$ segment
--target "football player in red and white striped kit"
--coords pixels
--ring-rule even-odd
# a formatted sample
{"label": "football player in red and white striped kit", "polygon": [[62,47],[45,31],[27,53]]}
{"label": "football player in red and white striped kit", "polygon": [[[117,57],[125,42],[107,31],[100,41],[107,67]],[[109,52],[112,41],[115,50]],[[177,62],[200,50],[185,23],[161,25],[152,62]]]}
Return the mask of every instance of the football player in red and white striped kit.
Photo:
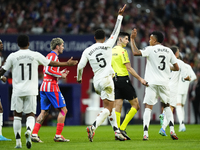
{"label": "football player in red and white striped kit", "polygon": [[[54,138],[55,143],[56,142],[68,142],[71,140],[65,138],[61,135],[64,125],[65,118],[67,113],[67,110],[64,97],[60,91],[58,84],[58,79],[61,78],[65,79],[68,73],[69,72],[65,69],[62,71],[60,71],[60,67],[45,66],[43,70],[44,74],[44,78],[40,88],[41,108],[41,112],[36,121],[36,123],[32,133],[31,140],[34,142],[42,142],[39,137],[38,134],[39,130],[42,125],[43,122],[47,116],[48,116],[50,107],[52,106],[60,111],[57,118],[57,127],[56,134]],[[59,62],[58,55],[63,53],[64,45],[64,41],[60,38],[53,38],[50,45],[52,50],[46,57],[46,58],[52,60],[50,61],[55,61]],[[71,63],[67,64],[70,66],[76,64]],[[73,61],[72,58],[69,60]]]}

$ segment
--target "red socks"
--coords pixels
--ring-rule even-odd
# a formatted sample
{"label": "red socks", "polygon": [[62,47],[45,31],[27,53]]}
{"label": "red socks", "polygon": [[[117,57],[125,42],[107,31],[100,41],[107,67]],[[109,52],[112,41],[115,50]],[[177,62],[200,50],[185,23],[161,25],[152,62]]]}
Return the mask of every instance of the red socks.
{"label": "red socks", "polygon": [[41,124],[37,123],[35,123],[34,130],[33,128],[32,134],[38,134],[39,130],[40,130]]}
{"label": "red socks", "polygon": [[61,135],[64,125],[64,123],[57,123],[57,126],[56,135]]}

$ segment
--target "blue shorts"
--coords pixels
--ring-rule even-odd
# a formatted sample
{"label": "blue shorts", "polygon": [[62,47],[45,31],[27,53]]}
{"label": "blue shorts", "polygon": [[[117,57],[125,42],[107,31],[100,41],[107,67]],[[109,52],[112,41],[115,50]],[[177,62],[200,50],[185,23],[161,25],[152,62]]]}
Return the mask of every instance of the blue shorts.
{"label": "blue shorts", "polygon": [[51,106],[52,104],[54,108],[61,108],[66,106],[65,100],[61,92],[48,92],[40,91],[40,95],[41,101],[40,99],[41,105],[41,109],[44,110],[48,110]]}

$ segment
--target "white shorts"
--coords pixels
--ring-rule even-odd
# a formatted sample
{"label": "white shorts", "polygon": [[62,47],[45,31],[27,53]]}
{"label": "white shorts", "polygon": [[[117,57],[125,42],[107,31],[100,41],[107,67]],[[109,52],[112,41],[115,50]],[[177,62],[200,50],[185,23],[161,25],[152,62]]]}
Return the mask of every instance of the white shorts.
{"label": "white shorts", "polygon": [[36,106],[37,104],[36,95],[26,96],[16,96],[12,95],[11,102],[11,108],[12,112],[14,110],[18,113],[24,112],[26,114],[33,112],[35,115],[36,113]]}
{"label": "white shorts", "polygon": [[176,107],[177,99],[177,93],[173,92],[170,92],[170,105],[174,107]]}
{"label": "white shorts", "polygon": [[187,94],[178,94],[177,97],[177,104],[180,103],[184,105],[185,105],[187,97]]}
{"label": "white shorts", "polygon": [[113,81],[112,76],[108,76],[108,77],[103,78],[99,80],[95,80],[93,81],[95,90],[97,94],[99,94],[102,100],[107,99],[111,101],[114,101],[114,85]]}
{"label": "white shorts", "polygon": [[170,91],[168,86],[156,85],[149,85],[149,87],[146,87],[145,94],[145,96],[143,101],[144,105],[145,103],[149,105],[155,105],[157,102],[158,101],[157,96],[159,96],[161,101],[162,102],[166,104],[170,102]]}

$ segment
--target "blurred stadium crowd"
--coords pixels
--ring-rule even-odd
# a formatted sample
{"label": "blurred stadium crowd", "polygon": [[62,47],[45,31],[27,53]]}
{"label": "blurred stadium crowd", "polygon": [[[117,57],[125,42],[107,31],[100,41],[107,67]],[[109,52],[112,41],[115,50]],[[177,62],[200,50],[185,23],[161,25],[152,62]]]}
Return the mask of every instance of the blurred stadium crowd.
{"label": "blurred stadium crowd", "polygon": [[116,19],[118,9],[126,3],[127,5],[125,12],[122,28],[122,30],[131,33],[132,28],[138,28],[138,35],[137,42],[138,47],[142,48],[148,45],[149,35],[153,30],[161,30],[165,35],[165,40],[163,44],[167,46],[176,45],[180,48],[180,50],[184,57],[184,60],[190,64],[196,72],[200,70],[200,39],[200,0],[101,0],[97,1],[93,0],[50,0],[36,0],[32,1],[28,0],[0,0],[0,34],[16,34],[20,33],[35,34],[91,34],[98,28],[103,28],[108,36],[111,33]]}

